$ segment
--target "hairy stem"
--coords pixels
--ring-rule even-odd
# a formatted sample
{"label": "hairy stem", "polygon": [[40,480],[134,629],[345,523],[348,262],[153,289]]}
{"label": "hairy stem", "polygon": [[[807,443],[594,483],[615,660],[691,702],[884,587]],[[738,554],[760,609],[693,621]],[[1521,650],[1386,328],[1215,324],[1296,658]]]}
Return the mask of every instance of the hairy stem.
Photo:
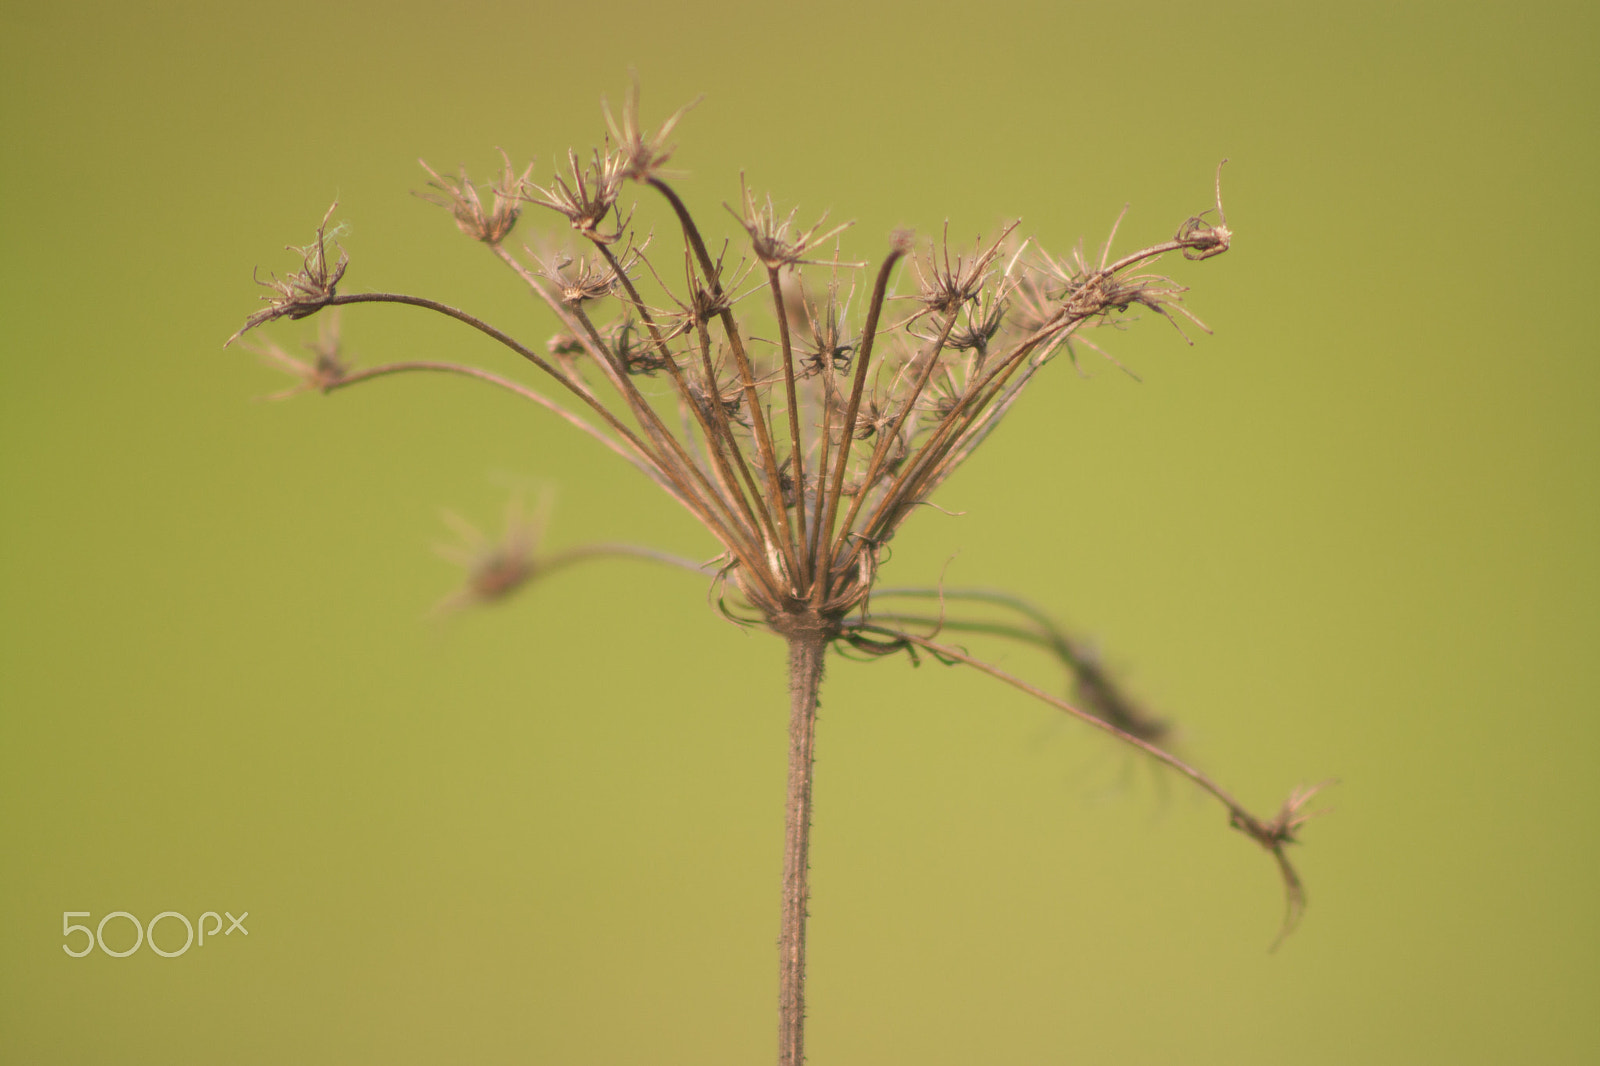
{"label": "hairy stem", "polygon": [[816,717],[827,642],[826,632],[819,628],[793,629],[788,634],[791,717],[780,943],[779,1066],[800,1066],[804,1061],[805,981],[805,936],[808,894],[808,859]]}

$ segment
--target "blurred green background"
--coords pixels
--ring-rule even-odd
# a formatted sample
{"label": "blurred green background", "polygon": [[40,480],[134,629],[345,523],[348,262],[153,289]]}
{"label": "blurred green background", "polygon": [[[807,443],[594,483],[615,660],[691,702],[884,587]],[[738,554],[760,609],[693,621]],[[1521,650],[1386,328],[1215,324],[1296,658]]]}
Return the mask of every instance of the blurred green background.
{"label": "blurred green background", "polygon": [[[1340,778],[1298,854],[1311,902],[1302,930],[1269,955],[1282,903],[1272,863],[1191,790],[1042,707],[960,668],[835,661],[824,694],[814,831],[809,1050],[812,1063],[1582,1063],[1600,1056],[1595,913],[1598,352],[1590,313],[1597,218],[1597,18],[1592,4],[733,5],[229,3],[6,5],[0,47],[3,384],[0,388],[0,1060],[18,1063],[750,1063],[773,1059],[785,720],[782,644],[721,622],[696,577],[623,562],[565,571],[503,606],[437,623],[424,617],[460,576],[434,556],[441,507],[493,526],[513,484],[555,492],[554,546],[625,538],[704,558],[710,541],[632,470],[547,416],[464,380],[399,379],[278,405],[253,401],[288,384],[222,342],[258,304],[250,269],[283,270],[336,196],[353,262],[343,290],[400,289],[459,303],[541,344],[552,324],[487,256],[420,200],[417,159],[489,173],[497,145],[542,165],[599,141],[601,94],[617,100],[636,66],[649,120],[704,92],[677,136],[681,191],[714,230],[744,171],[783,203],[858,219],[846,251],[875,258],[896,225],[969,237],[1013,215],[1053,251],[1100,240],[1126,201],[1120,248],[1162,239],[1209,202],[1221,156],[1233,252],[1175,270],[1215,333],[1189,348],[1159,321],[1101,339],[1146,379],[1056,365],[939,501],[897,540],[887,581],[980,584],[1025,590],[1097,643],[1148,700],[1182,725],[1181,749],[1257,809],[1272,810],[1294,785]],[[178,956],[66,957],[59,922],[64,912],[248,911],[247,929]],[[405,309],[347,308],[343,331],[358,359],[453,358],[523,374],[491,344]],[[1046,685],[1060,680],[1042,659],[971,642]],[[267,332],[293,348],[315,325],[284,323]]]}

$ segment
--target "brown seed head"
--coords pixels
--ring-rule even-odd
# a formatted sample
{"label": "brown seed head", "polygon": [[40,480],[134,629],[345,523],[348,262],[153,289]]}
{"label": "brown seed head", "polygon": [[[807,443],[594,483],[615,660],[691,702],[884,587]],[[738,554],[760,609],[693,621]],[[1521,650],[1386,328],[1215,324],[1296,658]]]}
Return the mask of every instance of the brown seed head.
{"label": "brown seed head", "polygon": [[623,157],[608,146],[606,150],[595,149],[591,164],[580,165],[577,153],[569,149],[569,170],[571,181],[558,175],[548,189],[525,179],[522,183],[522,196],[530,202],[552,209],[567,217],[571,226],[593,241],[611,244],[623,235],[628,220],[619,214],[611,232],[601,231],[601,225],[615,207],[625,175]]}
{"label": "brown seed head", "polygon": [[[540,257],[530,250],[542,267],[539,274],[551,282],[559,299],[568,306],[575,307],[584,303],[613,295],[621,283],[621,279],[611,261],[597,256],[582,255],[576,258],[562,252],[548,257]],[[641,257],[644,247],[634,248],[630,246],[615,260],[624,272],[631,272]]]}
{"label": "brown seed head", "polygon": [[428,185],[432,192],[416,192],[420,198],[450,210],[462,232],[476,240],[496,246],[512,231],[520,214],[521,189],[532,173],[532,164],[519,176],[514,173],[507,153],[501,149],[504,165],[501,175],[489,187],[492,194],[490,205],[486,209],[477,189],[470,180],[464,167],[460,169],[458,178],[444,178],[424,161],[418,161],[432,178]]}
{"label": "brown seed head", "polygon": [[435,612],[448,612],[502,600],[536,576],[539,572],[538,553],[546,521],[547,500],[532,516],[524,514],[520,497],[515,495],[508,501],[503,531],[498,538],[492,538],[459,516],[447,511],[442,517],[457,535],[458,543],[436,547],[437,554],[465,570],[465,581],[459,589],[436,605]]}
{"label": "brown seed head", "polygon": [[955,312],[965,303],[976,298],[989,278],[988,268],[997,256],[1005,239],[1020,224],[1020,220],[1006,227],[999,236],[987,249],[976,248],[970,259],[958,255],[952,264],[948,241],[948,221],[945,226],[941,249],[930,242],[926,255],[913,258],[913,266],[919,278],[919,292],[915,298],[924,304],[925,311],[943,315]]}
{"label": "brown seed head", "polygon": [[698,97],[671,114],[652,135],[646,136],[639,119],[640,93],[639,82],[634,79],[625,97],[620,118],[614,115],[608,102],[602,100],[602,109],[611,137],[617,145],[619,173],[622,177],[642,183],[649,181],[659,173],[670,158],[675,146],[668,144],[668,139],[682,117],[700,101]]}
{"label": "brown seed head", "polygon": [[[779,217],[771,195],[767,196],[763,204],[758,204],[741,174],[742,214],[725,203],[725,208],[736,218],[749,235],[755,257],[771,270],[806,263],[818,264],[826,261],[803,258],[808,249],[836,237],[854,223],[842,223],[822,233],[818,233],[826,219],[826,213],[808,230],[801,232],[795,224],[798,208],[792,209],[787,216]],[[856,267],[866,265],[861,263],[843,264],[837,265]]]}
{"label": "brown seed head", "polygon": [[1207,222],[1204,218],[1212,212],[1208,210],[1187,220],[1178,230],[1175,239],[1185,245],[1184,256],[1192,260],[1201,260],[1226,252],[1231,246],[1231,231],[1226,224],[1220,193],[1220,177],[1222,166],[1229,160],[1223,159],[1217,167],[1215,211],[1219,220],[1214,224]]}
{"label": "brown seed head", "polygon": [[337,310],[323,320],[316,339],[304,344],[314,357],[308,360],[291,355],[275,343],[267,341],[255,346],[247,342],[243,346],[259,355],[264,363],[297,379],[298,384],[286,390],[268,396],[269,401],[284,399],[309,391],[327,392],[345,380],[353,368],[343,356]]}
{"label": "brown seed head", "polygon": [[280,318],[301,319],[313,314],[327,304],[336,294],[336,288],[349,263],[348,254],[334,241],[340,252],[338,262],[330,267],[327,254],[327,222],[338,205],[336,200],[329,208],[317,230],[316,241],[302,248],[288,246],[287,250],[301,254],[303,261],[302,269],[281,278],[274,275],[264,281],[257,277],[257,282],[275,293],[263,298],[269,305],[249,317],[241,328],[224,344],[225,348],[249,329]]}

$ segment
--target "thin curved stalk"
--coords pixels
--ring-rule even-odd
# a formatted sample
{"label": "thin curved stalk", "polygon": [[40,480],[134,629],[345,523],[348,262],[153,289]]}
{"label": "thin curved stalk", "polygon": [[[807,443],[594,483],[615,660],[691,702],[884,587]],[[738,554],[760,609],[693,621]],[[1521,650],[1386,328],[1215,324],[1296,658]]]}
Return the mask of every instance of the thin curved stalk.
{"label": "thin curved stalk", "polygon": [[938,358],[956,323],[959,311],[952,311],[948,316],[939,335],[926,355],[926,361],[919,376],[889,431],[881,434],[871,457],[867,472],[862,482],[863,488],[853,499],[840,527],[839,535],[833,546],[833,554],[837,555],[842,549],[864,499],[873,485],[884,462],[898,438],[916,403],[937,365]]}
{"label": "thin curved stalk", "polygon": [[[747,352],[735,318],[730,308],[725,305],[718,315],[733,354],[748,407],[759,458],[768,482],[765,508],[778,545],[786,560],[793,581],[798,573],[798,559],[794,546],[792,525],[780,491],[775,451]],[[686,206],[673,189],[660,178],[652,176],[648,180],[668,201],[678,218],[687,242],[691,247],[714,298],[721,299],[723,292],[716,264],[712,261],[699,230]],[[776,537],[776,528],[780,523],[786,532],[783,538]]]}
{"label": "thin curved stalk", "polygon": [[[338,295],[327,300],[323,306],[338,306],[361,303],[389,303],[413,306],[436,312],[461,322],[496,340],[555,379],[593,410],[643,458],[658,470],[663,477],[668,476],[668,469],[643,441],[595,397],[538,354],[503,331],[462,310],[435,300],[402,294],[381,292]],[[752,580],[770,588],[766,578],[766,567],[757,565],[749,555],[747,546],[721,528],[721,523],[703,521],[706,526],[745,566]],[[685,504],[698,518],[705,519],[705,507],[696,499],[692,505],[685,500]]]}
{"label": "thin curved stalk", "polygon": [[[908,245],[899,242],[892,247],[881,266],[876,278],[861,337],[861,345],[856,357],[855,373],[845,418],[839,454],[835,462],[831,485],[826,494],[826,511],[816,530],[816,566],[812,592],[812,605],[824,603],[832,577],[832,535],[862,396],[890,276],[897,263],[907,253]],[[826,422],[822,447],[829,445]],[[819,466],[819,476],[826,472]]]}
{"label": "thin curved stalk", "polygon": [[597,440],[683,503],[689,505],[651,464],[645,462],[592,424],[533,389],[511,380],[473,366],[433,361],[405,361],[371,367],[349,373],[323,387],[323,393],[330,393],[368,380],[410,372],[440,372],[473,378],[498,387],[537,404]]}
{"label": "thin curved stalk", "polygon": [[1221,803],[1230,814],[1230,824],[1245,833],[1275,857],[1285,887],[1286,915],[1275,946],[1294,928],[1304,910],[1305,898],[1303,883],[1284,852],[1287,844],[1295,842],[1293,833],[1309,816],[1300,814],[1300,809],[1321,786],[1293,794],[1274,819],[1261,820],[1212,778],[1156,745],[1130,733],[991,664],[975,658],[956,646],[940,643],[910,632],[864,622],[848,631],[880,634],[900,644],[922,648],[944,661],[963,663],[1121,740],[1186,777]]}
{"label": "thin curved stalk", "polygon": [[[714,486],[634,385],[625,367],[618,365],[614,355],[580,307],[568,307],[550,293],[526,267],[500,245],[494,245],[493,250],[551,309],[569,329],[582,334],[592,356],[604,369],[613,387],[628,405],[638,423],[662,450],[662,458],[670,455],[677,459],[677,464],[663,463],[670,473],[679,470],[692,477],[730,520],[728,527],[730,536],[742,531],[732,509]],[[711,525],[717,521],[708,504],[704,521]],[[683,487],[686,495],[697,496],[686,483]],[[625,278],[619,263],[612,268]],[[675,366],[668,353],[667,364]]]}
{"label": "thin curved stalk", "polygon": [[994,621],[875,610],[870,613],[873,621],[930,627],[930,638],[942,631],[964,632],[1010,639],[1039,649],[1053,656],[1066,670],[1073,684],[1075,693],[1093,713],[1131,734],[1153,742],[1160,740],[1171,732],[1168,723],[1150,715],[1124,693],[1104,668],[1090,655],[1084,653],[1071,638],[1052,625],[1041,623],[1035,628]]}
{"label": "thin curved stalk", "polygon": [[326,301],[325,306],[338,306],[361,303],[393,303],[430,310],[461,322],[492,338],[525,359],[556,380],[592,409],[640,455],[659,468],[659,461],[637,436],[591,394],[538,354],[503,331],[462,310],[435,300],[402,294],[378,292],[338,295]]}
{"label": "thin curved stalk", "polygon": [[800,570],[797,578],[803,589],[810,578],[810,561],[805,550],[807,544],[803,454],[801,439],[801,423],[794,370],[791,333],[780,281],[779,268],[768,266],[768,279],[774,302],[774,311],[778,325],[785,385],[785,397],[791,442],[792,479],[794,487],[796,528],[793,532]]}
{"label": "thin curved stalk", "polygon": [[716,567],[696,562],[686,558],[646,547],[621,543],[604,542],[590,545],[583,545],[545,556],[537,560],[537,570],[542,575],[577,564],[599,558],[637,558],[708,576],[716,574]]}

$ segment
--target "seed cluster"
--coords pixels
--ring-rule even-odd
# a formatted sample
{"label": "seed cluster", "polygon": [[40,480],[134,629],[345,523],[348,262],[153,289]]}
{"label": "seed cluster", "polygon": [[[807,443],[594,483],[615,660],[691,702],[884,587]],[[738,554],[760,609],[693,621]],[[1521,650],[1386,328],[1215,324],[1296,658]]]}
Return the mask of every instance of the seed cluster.
{"label": "seed cluster", "polygon": [[[1060,260],[1016,236],[1016,222],[966,249],[953,246],[948,231],[920,245],[909,233],[895,233],[875,270],[840,258],[841,225],[803,225],[741,182],[740,203],[728,208],[743,232],[740,247],[725,241],[713,255],[694,216],[666,178],[670,136],[687,107],[647,134],[639,119],[636,88],[617,117],[605,109],[609,134],[587,157],[569,151],[565,169],[541,185],[504,155],[501,172],[481,191],[463,170],[450,178],[429,167],[424,199],[449,209],[460,231],[493,250],[555,313],[563,326],[541,355],[456,309],[394,294],[337,294],[348,260],[342,249],[331,267],[326,217],[298,272],[269,282],[268,304],[244,328],[345,303],[390,300],[438,309],[502,339],[556,381],[567,400],[538,399],[622,453],[697,517],[722,547],[719,583],[732,586],[765,625],[805,616],[827,628],[867,601],[883,550],[906,520],[989,435],[1043,365],[1064,350],[1075,363],[1088,329],[1138,308],[1204,328],[1181,304],[1183,287],[1148,268],[1166,252],[1204,259],[1226,250],[1232,235],[1221,218],[1219,177],[1217,222],[1190,217],[1170,240],[1111,260],[1111,238],[1092,260],[1079,250]],[[631,184],[662,197],[682,237],[680,253],[663,255],[638,234],[621,198]],[[530,205],[564,217],[577,245],[512,252],[505,243]],[[277,353],[274,359],[323,391],[348,380],[348,370],[329,352],[311,367]]]}
{"label": "seed cluster", "polygon": [[[537,368],[554,394],[479,368],[447,362],[399,362],[356,370],[343,356],[335,329],[323,329],[308,361],[266,344],[263,356],[299,380],[289,392],[338,390],[379,376],[422,370],[468,376],[532,401],[621,456],[694,515],[721,547],[715,561],[704,566],[631,545],[600,545],[540,555],[542,522],[508,514],[505,537],[496,542],[453,518],[462,542],[445,553],[468,570],[468,586],[442,606],[498,600],[540,574],[593,556],[627,554],[713,574],[716,601],[731,618],[772,629],[790,644],[791,740],[780,989],[780,1062],[802,1063],[803,981],[812,741],[826,646],[874,657],[903,653],[971,666],[1115,736],[1186,776],[1225,805],[1232,823],[1274,856],[1284,882],[1287,933],[1303,908],[1303,887],[1287,856],[1315,789],[1296,792],[1273,818],[1257,818],[1215,782],[1158,746],[1168,729],[1119,688],[1085,644],[1066,635],[1025,600],[989,590],[881,589],[879,599],[939,598],[939,613],[868,610],[883,553],[903,524],[991,434],[1043,366],[1063,352],[1075,366],[1084,348],[1111,358],[1088,334],[1141,312],[1162,316],[1188,341],[1183,324],[1207,328],[1181,304],[1185,288],[1151,268],[1168,253],[1203,261],[1230,249],[1217,169],[1216,209],[1186,219],[1169,240],[1112,259],[1116,225],[1097,255],[1051,256],[1011,225],[971,244],[894,233],[875,265],[845,260],[839,244],[848,225],[802,224],[741,181],[738,205],[726,205],[742,233],[714,248],[665,172],[682,108],[650,133],[640,124],[637,86],[617,116],[606,108],[607,136],[586,157],[569,150],[565,168],[541,185],[505,155],[499,175],[480,189],[463,169],[451,178],[429,167],[424,199],[447,209],[460,230],[500,259],[557,318],[560,329],[537,349],[459,308],[421,297],[385,292],[339,293],[349,260],[324,218],[296,273],[267,279],[266,304],[240,330],[354,303],[400,303],[448,316],[490,337]],[[1071,704],[935,638],[945,628],[1021,640],[1050,652],[1068,670],[1078,702]],[[621,198],[633,186],[660,208],[682,241],[665,253]],[[547,237],[516,252],[506,245],[530,207],[564,218],[566,243]],[[1009,612],[1004,618],[951,618],[947,599]]]}

